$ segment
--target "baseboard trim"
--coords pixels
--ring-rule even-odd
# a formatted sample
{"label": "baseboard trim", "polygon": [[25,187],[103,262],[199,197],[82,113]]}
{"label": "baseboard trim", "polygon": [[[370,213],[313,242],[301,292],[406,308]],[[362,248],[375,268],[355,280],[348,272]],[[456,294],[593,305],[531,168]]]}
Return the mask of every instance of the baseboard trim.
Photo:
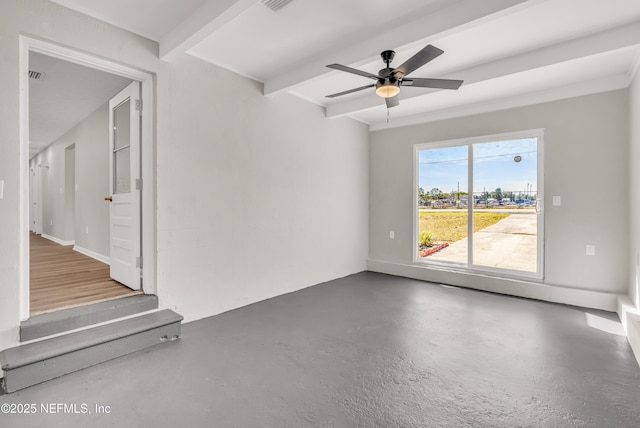
{"label": "baseboard trim", "polygon": [[422,280],[431,282],[440,283],[508,295],[577,306],[614,312],[617,310],[618,294],[596,291],[572,288],[522,280],[496,277],[474,273],[469,273],[432,269],[426,267],[375,260],[367,260],[367,268],[371,271]]}
{"label": "baseboard trim", "polygon": [[59,244],[63,246],[67,246],[74,245],[76,241],[65,241],[53,236],[48,235],[43,233],[41,236],[42,237],[49,240]]}
{"label": "baseboard trim", "polygon": [[110,265],[110,257],[108,257],[98,253],[79,246],[75,244],[73,250],[90,257],[95,259],[106,264]]}

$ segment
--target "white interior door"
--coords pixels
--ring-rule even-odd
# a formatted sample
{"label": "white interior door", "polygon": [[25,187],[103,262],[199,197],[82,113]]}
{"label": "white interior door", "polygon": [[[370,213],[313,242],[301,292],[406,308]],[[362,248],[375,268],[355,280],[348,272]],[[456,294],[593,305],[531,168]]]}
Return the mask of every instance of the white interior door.
{"label": "white interior door", "polygon": [[110,157],[110,195],[106,198],[110,203],[110,274],[113,279],[135,290],[140,289],[142,284],[141,273],[141,234],[140,215],[141,195],[140,162],[140,88],[139,82],[134,82],[109,101],[110,135],[109,141]]}

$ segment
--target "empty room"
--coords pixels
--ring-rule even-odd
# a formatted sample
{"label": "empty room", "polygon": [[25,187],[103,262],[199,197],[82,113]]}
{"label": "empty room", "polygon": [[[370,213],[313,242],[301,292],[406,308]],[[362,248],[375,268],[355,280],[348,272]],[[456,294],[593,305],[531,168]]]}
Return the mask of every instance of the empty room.
{"label": "empty room", "polygon": [[640,423],[640,61],[640,3],[635,0],[323,0],[0,0],[0,426],[23,427],[115,426],[322,427],[637,427]]}

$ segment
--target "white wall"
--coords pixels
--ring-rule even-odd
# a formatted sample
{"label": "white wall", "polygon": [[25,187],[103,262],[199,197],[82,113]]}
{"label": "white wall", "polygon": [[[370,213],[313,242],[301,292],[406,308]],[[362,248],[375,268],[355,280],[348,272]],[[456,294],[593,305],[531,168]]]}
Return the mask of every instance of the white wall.
{"label": "white wall", "polygon": [[[628,289],[628,180],[628,134],[627,91],[616,91],[577,98],[450,120],[371,133],[370,234],[370,260],[398,266],[412,264],[412,241],[413,144],[526,130],[544,128],[545,220],[545,285],[531,284],[529,297],[615,309],[615,300],[607,297],[608,293],[626,293]],[[474,276],[454,275],[425,269],[422,278],[473,286],[488,280]],[[523,295],[523,283],[493,281],[494,291]],[[585,244],[594,244],[597,250],[595,258],[585,256]],[[551,199],[554,194],[562,196],[562,207],[552,207]],[[558,291],[549,286],[562,286],[563,295],[559,296]],[[594,297],[608,300],[601,305],[593,301]],[[395,240],[388,239],[390,229],[395,231]],[[575,290],[585,290],[581,301]]]}
{"label": "white wall", "polygon": [[640,190],[640,71],[637,71],[629,90],[629,154],[628,158],[629,174],[629,237],[628,260],[629,270],[628,281],[629,285],[628,298],[619,298],[618,314],[626,330],[628,339],[640,365],[640,200],[639,196]]}
{"label": "white wall", "polygon": [[326,120],[322,108],[289,95],[263,98],[261,85],[190,57],[182,56],[166,67],[168,79],[158,92],[158,117],[159,127],[158,166],[158,258],[161,301],[192,319],[198,318],[363,270],[368,249],[367,209],[368,195],[368,132],[366,127],[348,119]]}
{"label": "white wall", "polygon": [[635,77],[629,90],[629,130],[630,135],[629,160],[629,191],[628,198],[630,203],[629,220],[630,218],[629,243],[629,296],[636,309],[640,309],[640,206],[640,89],[640,72],[637,72]]}
{"label": "white wall", "polygon": [[[43,233],[62,241],[75,240],[76,246],[109,258],[109,204],[102,199],[109,194],[109,148],[108,131],[109,117],[108,105],[106,103],[34,157],[30,164],[49,165],[41,168],[42,174]],[[75,192],[75,214],[73,223],[68,222],[66,204],[71,192]],[[75,144],[75,166],[68,166],[66,162],[67,148]],[[67,182],[67,167],[74,168],[77,190]]]}
{"label": "white wall", "polygon": [[77,190],[75,196],[75,218],[74,227],[75,245],[108,258],[110,253],[109,244],[109,203],[103,200],[109,193],[109,113],[108,104],[104,104],[74,128],[68,137],[76,143],[75,152],[75,171]]}
{"label": "white wall", "polygon": [[[0,179],[5,180],[5,197],[0,202],[0,350],[18,343],[19,310],[18,304],[20,219],[18,34],[28,34],[145,70],[156,74],[156,105],[158,293],[162,307],[176,308],[189,321],[334,278],[364,270],[368,246],[368,132],[365,126],[349,119],[326,120],[321,108],[288,95],[263,98],[261,85],[185,55],[168,64],[157,59],[158,44],[43,0],[3,0],[0,18],[0,146]],[[81,156],[77,145],[76,158]]]}

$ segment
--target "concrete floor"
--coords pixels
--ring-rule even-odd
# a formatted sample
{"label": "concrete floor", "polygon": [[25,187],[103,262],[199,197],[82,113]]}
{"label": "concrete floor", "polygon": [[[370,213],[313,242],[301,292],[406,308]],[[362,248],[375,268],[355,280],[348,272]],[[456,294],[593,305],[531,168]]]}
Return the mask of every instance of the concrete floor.
{"label": "concrete floor", "polygon": [[[372,273],[361,273],[185,325],[181,340],[112,361],[0,398],[0,403],[37,406],[36,414],[0,415],[0,426],[7,427],[178,427],[639,427],[640,418],[640,370],[614,314],[460,289]],[[89,409],[90,414],[44,414],[41,407],[59,404]],[[96,405],[108,409],[109,413],[96,414]]]}

